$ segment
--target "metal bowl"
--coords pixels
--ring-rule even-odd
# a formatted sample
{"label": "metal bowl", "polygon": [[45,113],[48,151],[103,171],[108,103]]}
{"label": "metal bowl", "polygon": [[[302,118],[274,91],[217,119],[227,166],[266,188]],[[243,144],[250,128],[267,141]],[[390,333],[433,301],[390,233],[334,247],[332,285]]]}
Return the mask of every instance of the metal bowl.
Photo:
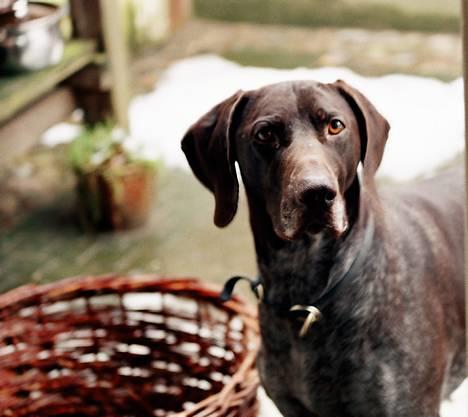
{"label": "metal bowl", "polygon": [[60,21],[66,12],[66,8],[40,2],[29,2],[28,15],[20,20],[13,15],[0,16],[0,71],[5,72],[32,71],[39,70],[58,63],[62,59],[64,48],[64,42],[60,27]]}

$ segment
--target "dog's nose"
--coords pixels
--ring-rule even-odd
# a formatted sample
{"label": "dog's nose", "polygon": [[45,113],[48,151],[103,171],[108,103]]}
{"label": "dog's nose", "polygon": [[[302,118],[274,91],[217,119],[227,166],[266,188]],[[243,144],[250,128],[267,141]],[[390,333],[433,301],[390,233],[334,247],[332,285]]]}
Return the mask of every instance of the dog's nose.
{"label": "dog's nose", "polygon": [[309,207],[320,205],[323,206],[330,206],[333,202],[337,194],[337,193],[333,186],[326,181],[321,180],[319,181],[310,181],[306,183],[304,188],[301,192],[299,197],[301,202],[305,205]]}

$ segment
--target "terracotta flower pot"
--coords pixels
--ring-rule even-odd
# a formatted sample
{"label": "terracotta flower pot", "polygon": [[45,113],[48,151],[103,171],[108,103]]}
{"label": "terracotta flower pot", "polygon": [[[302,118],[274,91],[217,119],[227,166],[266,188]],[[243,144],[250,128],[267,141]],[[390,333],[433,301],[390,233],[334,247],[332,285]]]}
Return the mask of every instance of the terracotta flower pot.
{"label": "terracotta flower pot", "polygon": [[80,221],[87,231],[108,231],[134,228],[145,223],[150,214],[154,191],[157,162],[141,157],[136,150],[132,151],[125,146],[128,139],[126,132],[110,123],[104,123],[88,127],[71,143],[68,151],[70,163],[77,177],[77,204]]}
{"label": "terracotta flower pot", "polygon": [[77,190],[78,194],[78,209],[81,223],[87,230],[98,231],[125,230],[143,225],[149,217],[154,194],[155,178],[155,172],[153,168],[142,165],[124,165],[117,167],[105,166],[92,172],[78,174]]}

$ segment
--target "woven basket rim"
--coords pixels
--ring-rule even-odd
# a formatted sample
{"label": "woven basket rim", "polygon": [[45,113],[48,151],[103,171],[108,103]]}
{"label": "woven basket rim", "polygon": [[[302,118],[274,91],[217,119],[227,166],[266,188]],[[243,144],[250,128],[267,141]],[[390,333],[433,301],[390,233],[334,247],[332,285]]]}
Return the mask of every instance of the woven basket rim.
{"label": "woven basket rim", "polygon": [[[39,284],[26,284],[12,289],[0,295],[0,312],[10,309],[22,308],[37,304],[37,298],[49,302],[66,300],[83,291],[97,291],[101,294],[108,294],[126,289],[130,292],[144,292],[150,288],[162,287],[169,288],[175,294],[199,293],[205,298],[224,308],[247,318],[256,320],[257,314],[254,305],[237,296],[233,296],[231,300],[222,303],[219,297],[221,289],[218,285],[204,281],[195,277],[172,277],[156,274],[121,274],[109,273],[100,275],[81,275],[64,278],[54,282]],[[258,324],[254,329],[258,331]]]}

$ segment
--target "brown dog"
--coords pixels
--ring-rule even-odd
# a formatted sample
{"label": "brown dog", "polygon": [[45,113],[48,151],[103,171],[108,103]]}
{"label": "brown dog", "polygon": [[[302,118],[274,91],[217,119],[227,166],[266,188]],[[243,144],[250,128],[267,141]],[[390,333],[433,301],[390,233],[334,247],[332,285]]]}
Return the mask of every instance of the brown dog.
{"label": "brown dog", "polygon": [[[274,84],[254,91],[239,92],[218,105],[192,126],[183,139],[182,147],[197,178],[214,193],[216,201],[214,221],[220,228],[230,223],[237,209],[238,191],[235,162],[239,164],[247,196],[261,282],[265,295],[259,306],[262,341],[259,369],[263,385],[282,413],[288,417],[437,417],[440,401],[460,383],[464,376],[465,341],[463,259],[463,211],[464,201],[463,170],[459,169],[436,178],[394,189],[376,191],[373,178],[382,158],[389,127],[388,123],[362,94],[341,81],[329,85],[304,81]],[[360,178],[356,171],[361,161],[363,168]]]}

